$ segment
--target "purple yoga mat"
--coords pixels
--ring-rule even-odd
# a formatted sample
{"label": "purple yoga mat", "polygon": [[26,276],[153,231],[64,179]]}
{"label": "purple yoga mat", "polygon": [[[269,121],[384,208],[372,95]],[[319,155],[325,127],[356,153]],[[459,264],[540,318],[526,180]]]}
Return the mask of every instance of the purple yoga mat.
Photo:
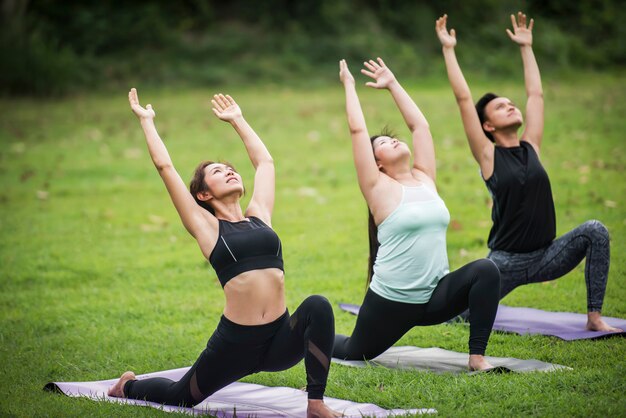
{"label": "purple yoga mat", "polygon": [[[55,382],[46,384],[45,389],[59,392],[72,397],[85,397],[98,401],[114,402],[153,407],[168,412],[180,412],[192,415],[209,414],[222,418],[229,418],[253,416],[259,418],[282,417],[306,417],[307,393],[297,389],[285,387],[268,387],[255,384],[235,382],[218,391],[193,408],[189,408],[165,405],[145,401],[110,397],[106,395],[108,388],[118,380],[117,378],[102,381],[84,382]],[[346,400],[325,397],[324,401],[330,408],[344,413],[344,417],[354,417],[371,416],[376,417],[399,416],[410,414],[423,414],[436,413],[436,409],[412,409],[408,410],[398,409],[387,410],[372,404],[357,403]],[[176,369],[136,376],[140,379],[151,377],[164,377],[174,380],[179,380],[190,367]]]}
{"label": "purple yoga mat", "polygon": [[[518,307],[511,307],[500,305],[496,317],[493,328],[495,330],[518,333],[522,335],[529,334],[537,334],[554,336],[569,341],[583,339],[591,339],[626,334],[623,332],[589,331],[585,329],[587,318],[586,314],[563,312],[553,312],[530,308]],[[622,329],[626,329],[626,319],[603,317],[604,321],[610,325]]]}
{"label": "purple yoga mat", "polygon": [[[529,334],[537,334],[553,336],[569,341],[583,339],[592,339],[617,335],[625,335],[625,332],[603,332],[589,331],[585,329],[587,318],[586,314],[563,312],[550,312],[537,309],[499,305],[493,328],[494,330],[518,333],[522,335]],[[606,323],[612,326],[626,330],[626,319],[603,317]],[[348,304],[338,304],[341,309],[350,313],[357,315],[360,309],[360,305]]]}

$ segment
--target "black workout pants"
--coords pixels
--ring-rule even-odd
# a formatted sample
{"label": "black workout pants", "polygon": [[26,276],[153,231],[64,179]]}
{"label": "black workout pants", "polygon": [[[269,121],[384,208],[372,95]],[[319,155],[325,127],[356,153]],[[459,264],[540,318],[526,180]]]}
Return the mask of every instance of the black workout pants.
{"label": "black workout pants", "polygon": [[495,264],[487,259],[480,259],[442,277],[428,302],[424,304],[412,304],[393,301],[383,298],[369,288],[359,312],[352,336],[336,335],[333,351],[333,357],[354,360],[370,359],[376,357],[390,347],[414,326],[439,324],[454,317],[469,307],[470,313],[470,329],[469,346],[470,354],[484,355],[495,317],[499,300],[500,274]]}
{"label": "black workout pants", "polygon": [[321,296],[316,295],[306,298],[291,317],[287,311],[279,318],[271,323],[255,326],[245,326],[234,323],[223,316],[211,338],[195,363],[185,375],[177,382],[164,378],[151,378],[140,380],[131,380],[125,384],[124,391],[126,398],[141,399],[168,405],[192,406],[201,402],[216,391],[245,376],[262,371],[278,371],[290,368],[304,358],[307,377],[307,389],[309,399],[322,399],[328,374],[334,334],[334,318],[332,308],[328,300]]}

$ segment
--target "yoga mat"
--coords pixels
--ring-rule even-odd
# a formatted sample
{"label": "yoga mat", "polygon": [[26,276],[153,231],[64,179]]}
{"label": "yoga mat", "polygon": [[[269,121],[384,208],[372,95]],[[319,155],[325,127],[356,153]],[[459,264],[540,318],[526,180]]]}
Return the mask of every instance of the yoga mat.
{"label": "yoga mat", "polygon": [[360,305],[354,304],[340,303],[339,305],[340,309],[345,311],[354,315],[358,315],[360,309]]}
{"label": "yoga mat", "polygon": [[[530,308],[518,307],[511,307],[503,305],[499,305],[493,328],[494,330],[517,333],[521,335],[534,334],[553,336],[569,341],[583,339],[593,339],[618,335],[625,335],[625,332],[607,332],[589,331],[585,329],[587,318],[586,314],[563,312],[553,312]],[[617,328],[626,329],[626,319],[607,317],[603,317],[606,323]],[[338,304],[342,310],[357,315],[361,306],[352,304]]]}
{"label": "yoga mat", "polygon": [[[306,417],[307,393],[297,389],[285,387],[268,387],[256,384],[235,382],[216,392],[201,403],[192,408],[165,405],[139,400],[111,397],[107,396],[108,388],[119,380],[115,379],[87,382],[54,382],[46,384],[44,389],[51,391],[57,391],[72,397],[85,397],[98,401],[105,401],[153,407],[168,412],[180,412],[192,415],[209,414],[222,418],[232,418],[252,416],[259,418],[282,417]],[[399,416],[410,414],[428,414],[438,412],[430,408],[404,410],[400,409],[387,410],[372,404],[357,403],[346,400],[325,397],[324,402],[335,411],[343,412],[346,417],[361,417],[365,415],[376,417]],[[185,374],[189,367],[181,368],[136,376],[140,379],[151,377],[164,377],[174,380],[178,380]]]}
{"label": "yoga mat", "polygon": [[[593,339],[626,334],[622,332],[589,331],[585,329],[587,318],[586,314],[563,312],[553,312],[530,308],[518,307],[511,307],[500,305],[494,323],[494,330],[518,333],[522,335],[529,334],[537,334],[555,336],[564,340],[569,341],[584,339]],[[603,317],[604,321],[611,326],[626,330],[626,319]]]}
{"label": "yoga mat", "polygon": [[[368,364],[390,368],[436,372],[437,373],[450,372],[455,373],[468,372],[468,364],[469,354],[464,354],[435,347],[429,348],[422,348],[410,346],[394,346],[375,358],[367,361],[331,359],[334,363],[356,367],[363,367]],[[565,366],[543,362],[536,360],[522,360],[514,358],[504,358],[487,356],[485,358],[499,371],[520,372],[542,371],[547,372],[562,369],[572,369]]]}

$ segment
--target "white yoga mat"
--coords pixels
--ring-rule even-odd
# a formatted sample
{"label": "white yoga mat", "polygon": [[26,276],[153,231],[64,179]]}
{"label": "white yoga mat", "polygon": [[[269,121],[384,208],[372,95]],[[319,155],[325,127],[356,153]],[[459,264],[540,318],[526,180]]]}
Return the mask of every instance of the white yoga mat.
{"label": "white yoga mat", "polygon": [[[60,392],[70,397],[86,397],[96,401],[106,401],[153,407],[168,412],[183,412],[191,415],[210,414],[222,418],[236,418],[251,416],[260,418],[281,417],[306,417],[307,393],[297,389],[285,387],[268,387],[256,384],[235,382],[218,391],[193,408],[162,405],[156,403],[138,400],[111,397],[107,396],[108,388],[119,379],[115,379],[89,382],[56,382],[48,383],[44,389]],[[400,416],[408,414],[424,414],[437,413],[435,409],[426,408],[418,409],[384,409],[373,404],[357,403],[346,400],[325,397],[324,401],[330,408],[343,413],[347,417],[355,417],[370,416],[377,417]],[[179,380],[189,368],[182,368],[136,376],[139,379],[153,377],[164,377],[174,380]]]}

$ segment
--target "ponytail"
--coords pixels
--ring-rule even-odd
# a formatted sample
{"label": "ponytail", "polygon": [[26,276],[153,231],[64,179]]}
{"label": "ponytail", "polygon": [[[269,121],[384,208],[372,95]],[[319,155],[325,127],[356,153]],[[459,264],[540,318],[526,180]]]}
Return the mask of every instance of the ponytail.
{"label": "ponytail", "polygon": [[367,276],[366,289],[371,282],[373,275],[373,268],[376,258],[376,257],[380,244],[377,238],[377,234],[378,230],[371,212],[368,207],[368,220],[369,242],[369,249],[368,272]]}

